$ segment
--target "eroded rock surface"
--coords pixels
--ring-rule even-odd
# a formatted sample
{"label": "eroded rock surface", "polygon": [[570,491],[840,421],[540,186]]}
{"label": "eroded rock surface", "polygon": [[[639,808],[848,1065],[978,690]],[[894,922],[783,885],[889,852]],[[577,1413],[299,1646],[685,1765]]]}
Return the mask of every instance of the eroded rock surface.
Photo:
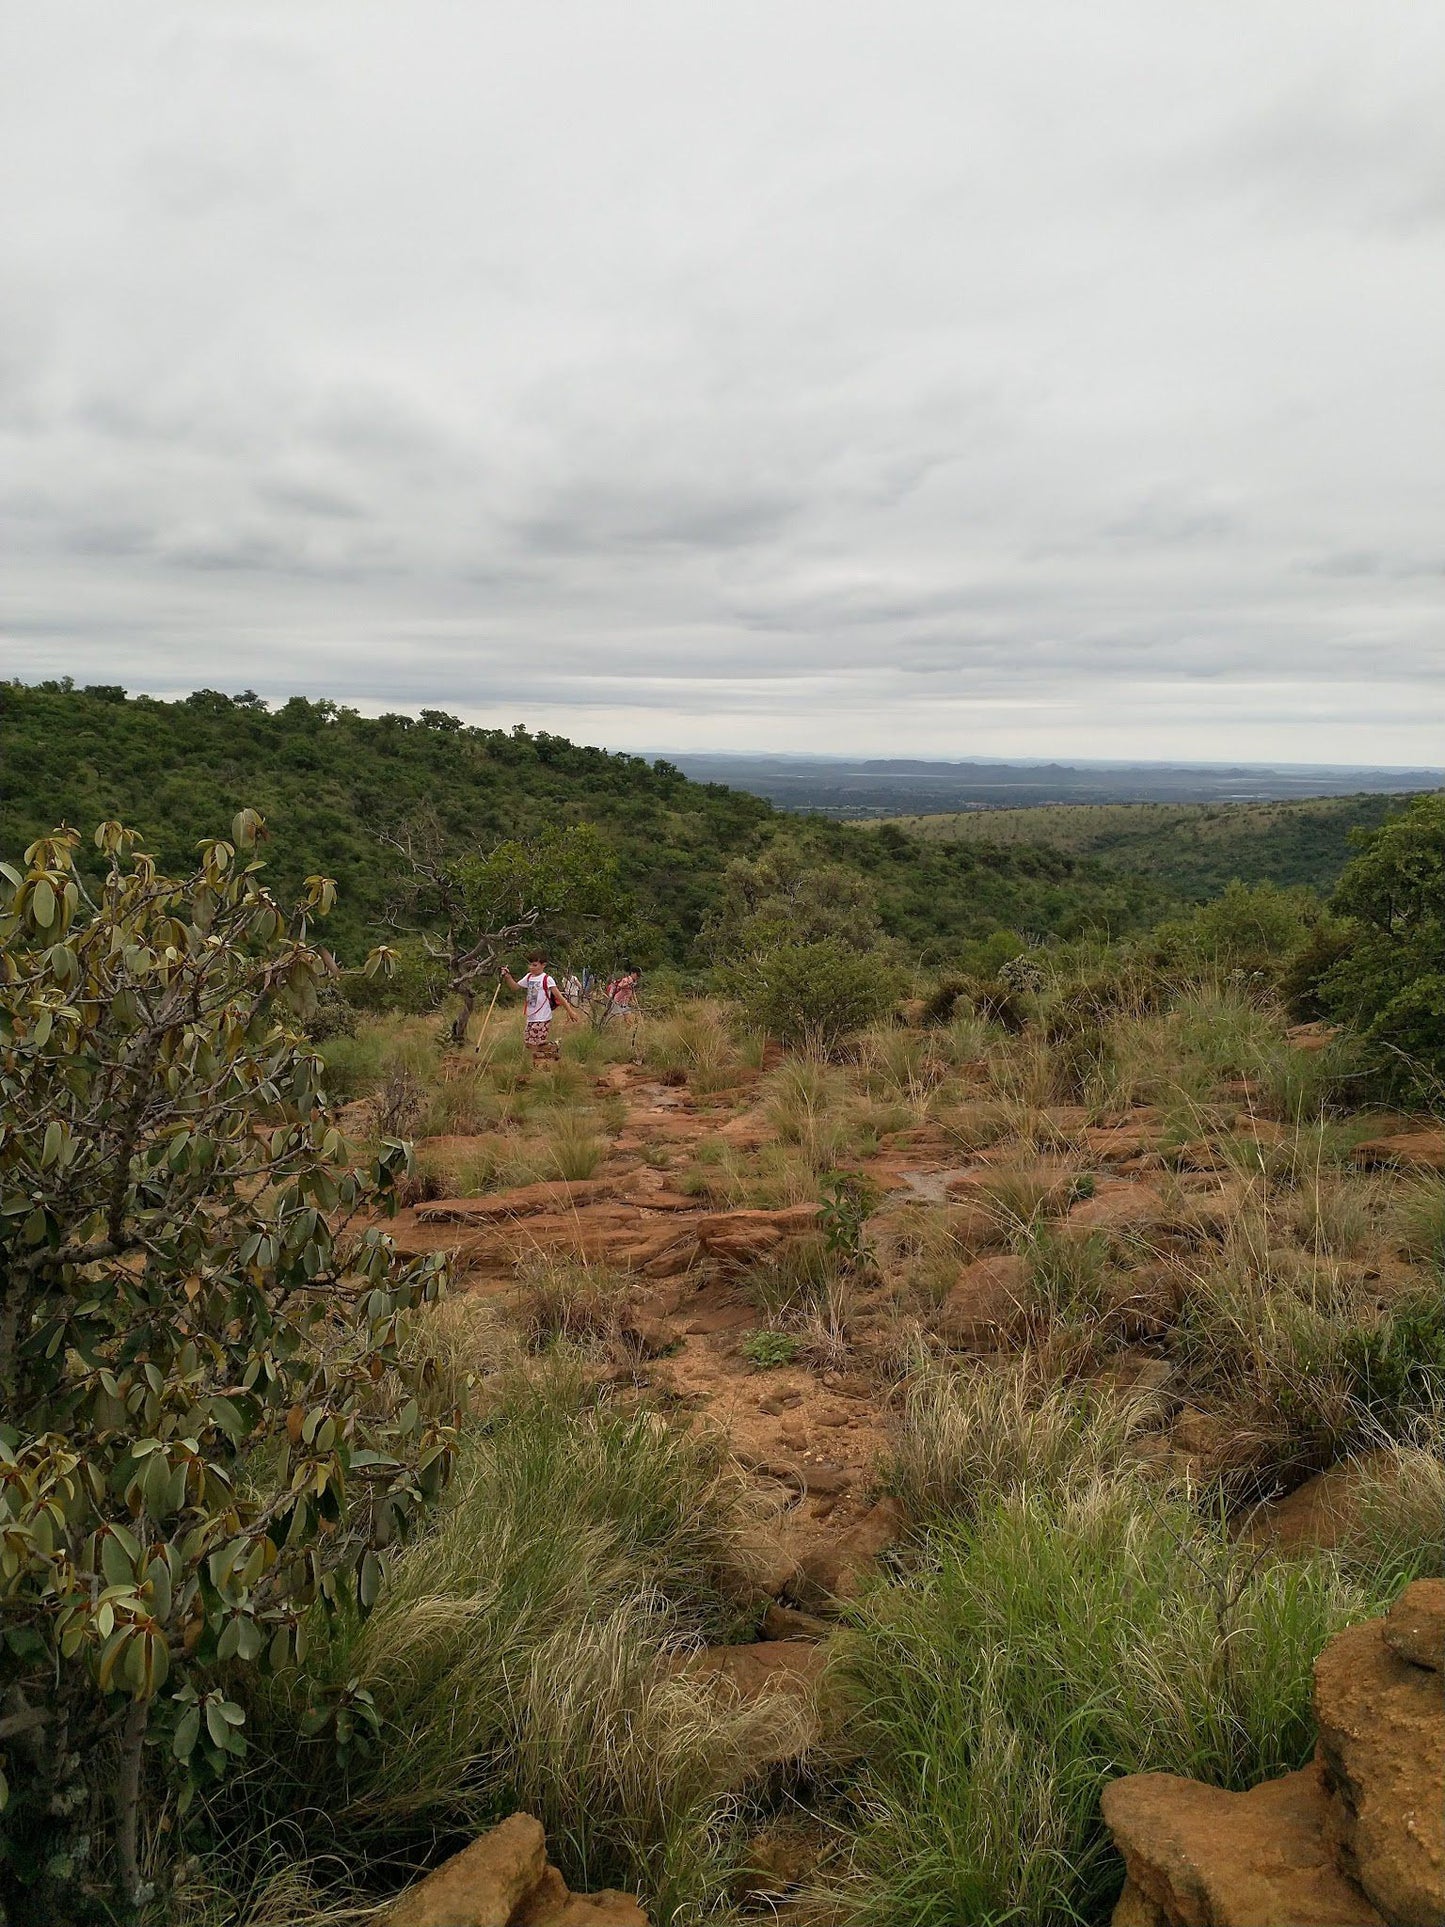
{"label": "eroded rock surface", "polygon": [[1114,1782],[1103,1795],[1103,1814],[1125,1859],[1128,1879],[1113,1918],[1115,1927],[1381,1927],[1382,1916],[1335,1864],[1324,1837],[1328,1800],[1320,1771],[1314,1765],[1239,1794],[1167,1774],[1136,1775]]}
{"label": "eroded rock surface", "polygon": [[[1331,1797],[1330,1833],[1340,1859],[1387,1919],[1401,1927],[1438,1927],[1445,1918],[1445,1675],[1405,1657],[1387,1637],[1387,1621],[1373,1620],[1345,1630],[1330,1642],[1315,1664],[1315,1700],[1320,1732],[1319,1755]],[[1403,1629],[1428,1615],[1415,1610],[1412,1585],[1393,1609],[1394,1622]],[[1438,1598],[1432,1591],[1422,1604],[1438,1613]]]}
{"label": "eroded rock surface", "polygon": [[634,1897],[611,1890],[590,1894],[571,1894],[557,1869],[548,1864],[544,1831],[536,1819],[519,1812],[491,1829],[407,1891],[385,1912],[382,1927],[648,1927],[648,1918]]}
{"label": "eroded rock surface", "polygon": [[1126,1862],[1128,1878],[1114,1917],[1114,1927],[1336,1927],[1383,1922],[1388,1927],[1439,1927],[1445,1920],[1445,1609],[1445,1581],[1431,1580],[1409,1586],[1387,1616],[1348,1628],[1331,1640],[1315,1664],[1315,1699],[1320,1739],[1312,1765],[1238,1794],[1166,1774],[1132,1775],[1105,1788],[1102,1811]]}

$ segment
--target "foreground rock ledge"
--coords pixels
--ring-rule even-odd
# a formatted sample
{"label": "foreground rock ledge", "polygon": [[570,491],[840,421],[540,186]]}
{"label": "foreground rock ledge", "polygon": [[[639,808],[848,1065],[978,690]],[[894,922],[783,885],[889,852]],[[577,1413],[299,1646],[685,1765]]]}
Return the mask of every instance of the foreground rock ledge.
{"label": "foreground rock ledge", "polygon": [[1114,1927],[1407,1927],[1440,1927],[1445,1921],[1445,1581],[1427,1580],[1409,1586],[1385,1617],[1350,1627],[1330,1641],[1315,1664],[1315,1701],[1320,1740],[1312,1765],[1239,1794],[1165,1774],[1132,1775],[1105,1788],[1102,1811],[1126,1862],[1128,1877],[1114,1916]]}
{"label": "foreground rock ledge", "polygon": [[383,1927],[648,1927],[648,1919],[634,1897],[610,1890],[592,1894],[571,1894],[557,1869],[548,1863],[544,1830],[536,1819],[518,1812],[480,1837],[402,1895],[383,1916]]}

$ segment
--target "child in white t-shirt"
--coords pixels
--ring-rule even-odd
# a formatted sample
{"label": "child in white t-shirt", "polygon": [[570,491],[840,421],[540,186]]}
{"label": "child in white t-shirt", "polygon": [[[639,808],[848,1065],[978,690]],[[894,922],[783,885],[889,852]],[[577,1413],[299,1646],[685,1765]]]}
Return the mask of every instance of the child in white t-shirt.
{"label": "child in white t-shirt", "polygon": [[566,1010],[571,1020],[577,1022],[577,1012],[547,971],[545,957],[538,953],[528,958],[528,972],[518,981],[506,967],[501,973],[502,982],[525,995],[525,1045],[534,1064],[560,1058],[560,1047],[551,1039],[551,1023],[554,1009],[560,1006]]}

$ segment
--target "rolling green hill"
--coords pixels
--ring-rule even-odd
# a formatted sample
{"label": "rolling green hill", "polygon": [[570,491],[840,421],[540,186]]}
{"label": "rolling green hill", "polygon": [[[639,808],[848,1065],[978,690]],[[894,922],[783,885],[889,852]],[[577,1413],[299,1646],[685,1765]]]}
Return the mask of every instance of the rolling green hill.
{"label": "rolling green hill", "polygon": [[1374,828],[1409,803],[1409,796],[1364,795],[1238,804],[1068,804],[892,819],[909,837],[926,843],[957,842],[995,850],[1048,848],[1157,881],[1167,891],[1189,901],[1208,900],[1234,880],[1308,886],[1325,894],[1332,889],[1351,853],[1350,831]]}
{"label": "rolling green hill", "polygon": [[187,868],[199,837],[224,833],[236,809],[249,804],[265,813],[273,835],[267,858],[283,895],[316,870],[337,879],[341,900],[328,932],[343,960],[357,959],[380,926],[395,873],[377,832],[430,816],[452,850],[569,821],[594,821],[614,842],[641,916],[656,930],[655,959],[686,963],[726,862],[784,838],[825,860],[847,864],[870,878],[885,928],[932,963],[1003,927],[1032,936],[1067,935],[1086,927],[1122,931],[1147,925],[1171,905],[1161,884],[1062,850],[929,839],[894,829],[868,832],[782,812],[749,794],[688,780],[670,764],[578,746],[547,733],[468,728],[442,712],[368,719],[332,703],[294,698],[273,713],[257,698],[200,691],[177,703],[127,695],[122,688],[0,684],[0,848],[9,857],[62,820],[85,832],[108,816],[137,828],[168,869]]}

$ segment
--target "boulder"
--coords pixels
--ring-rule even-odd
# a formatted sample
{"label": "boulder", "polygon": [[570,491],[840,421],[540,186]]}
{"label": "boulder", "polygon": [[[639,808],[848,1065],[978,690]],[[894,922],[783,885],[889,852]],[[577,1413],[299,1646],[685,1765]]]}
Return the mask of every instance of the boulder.
{"label": "boulder", "polygon": [[1383,1623],[1383,1635],[1386,1642],[1400,1657],[1417,1666],[1437,1672],[1445,1672],[1445,1579],[1422,1579],[1411,1584],[1389,1610]]}
{"label": "boulder", "polygon": [[879,1568],[882,1555],[901,1535],[904,1517],[895,1499],[882,1499],[850,1527],[835,1538],[809,1552],[800,1562],[798,1577],[793,1582],[793,1592],[803,1606],[826,1605],[832,1601],[853,1597]]}
{"label": "boulder", "polygon": [[1337,1548],[1346,1540],[1354,1522],[1361,1484],[1384,1473],[1387,1477],[1397,1462],[1389,1451],[1383,1450],[1354,1459],[1344,1460],[1309,1478],[1280,1501],[1261,1507],[1251,1518],[1248,1529],[1252,1538],[1271,1541],[1285,1551]]}
{"label": "boulder", "polygon": [[1287,1040],[1292,1047],[1303,1052],[1315,1052],[1325,1049],[1338,1033],[1337,1028],[1322,1020],[1297,1024],[1289,1028],[1286,1033]]}
{"label": "boulder", "polygon": [[1002,1340],[1019,1334],[1028,1326],[1029,1300],[1025,1260],[1011,1254],[980,1258],[963,1268],[949,1294],[930,1321],[933,1330],[947,1345],[964,1350],[992,1350]]}
{"label": "boulder", "polygon": [[614,1891],[580,1895],[570,1893],[558,1870],[548,1864],[544,1831],[533,1817],[518,1812],[481,1836],[403,1894],[382,1916],[382,1927],[648,1927],[647,1917],[634,1897]]}
{"label": "boulder", "polygon": [[1114,1915],[1114,1927],[1383,1927],[1382,1918],[1364,1894],[1334,1865],[1324,1836],[1329,1803],[1320,1772],[1314,1765],[1238,1794],[1167,1774],[1134,1775],[1114,1782],[1103,1790],[1103,1815],[1125,1860],[1128,1878]]}
{"label": "boulder", "polygon": [[[1328,1643],[1315,1665],[1315,1701],[1319,1732],[1319,1756],[1332,1806],[1328,1831],[1341,1863],[1388,1920],[1400,1927],[1438,1927],[1445,1918],[1445,1693],[1439,1673],[1408,1660],[1386,1636],[1386,1621],[1373,1619],[1345,1630]],[[1411,1586],[1396,1605],[1396,1626],[1406,1630],[1415,1619],[1427,1630],[1439,1603],[1437,1591],[1426,1591],[1417,1613]]]}
{"label": "boulder", "polygon": [[1158,1225],[1168,1218],[1168,1210],[1161,1194],[1151,1186],[1123,1179],[1106,1179],[1098,1184],[1092,1195],[1082,1199],[1070,1210],[1067,1221],[1070,1229],[1120,1231]]}

